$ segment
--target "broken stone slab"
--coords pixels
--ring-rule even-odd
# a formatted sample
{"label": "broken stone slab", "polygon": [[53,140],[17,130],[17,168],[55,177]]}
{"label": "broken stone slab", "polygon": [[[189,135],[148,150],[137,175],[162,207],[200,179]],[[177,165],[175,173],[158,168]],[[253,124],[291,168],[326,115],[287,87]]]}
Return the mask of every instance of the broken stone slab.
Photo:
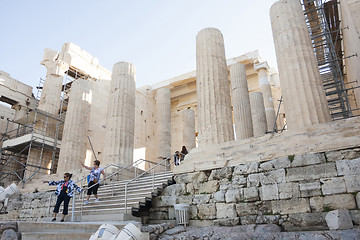
{"label": "broken stone slab", "polygon": [[330,230],[344,230],[353,228],[353,225],[349,211],[344,209],[342,209],[338,210],[331,211],[326,215],[325,219],[328,226]]}

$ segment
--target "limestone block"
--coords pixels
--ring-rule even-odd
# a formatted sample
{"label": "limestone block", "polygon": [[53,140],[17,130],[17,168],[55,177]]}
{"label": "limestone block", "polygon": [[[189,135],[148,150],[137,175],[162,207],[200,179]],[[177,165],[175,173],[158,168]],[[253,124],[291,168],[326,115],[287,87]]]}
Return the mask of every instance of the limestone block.
{"label": "limestone block", "polygon": [[238,217],[236,217],[234,218],[218,219],[214,220],[214,225],[223,226],[235,226],[240,224],[240,218]]}
{"label": "limestone block", "polygon": [[19,238],[17,233],[12,229],[6,229],[1,235],[1,240],[18,240]]}
{"label": "limestone block", "polygon": [[232,178],[233,168],[234,167],[223,167],[225,168],[217,169],[213,170],[210,175],[209,178],[209,180],[220,180],[224,178],[228,178],[226,179]]}
{"label": "limestone block", "polygon": [[353,224],[348,210],[340,209],[342,210],[337,210],[331,211],[326,215],[325,219],[330,230],[338,230],[349,229],[353,228]]}
{"label": "limestone block", "polygon": [[162,191],[162,195],[165,196],[176,196],[186,193],[183,190],[182,186],[179,184],[175,184],[168,186]]}
{"label": "limestone block", "polygon": [[255,173],[259,172],[258,167],[259,163],[255,162],[250,162],[248,163],[239,165],[235,167],[233,174],[233,176],[238,175],[246,175],[251,173]]}
{"label": "limestone block", "polygon": [[235,204],[217,203],[216,204],[216,218],[220,219],[221,218],[233,218],[237,217],[236,209],[235,208]]}
{"label": "limestone block", "polygon": [[242,217],[240,216],[257,215],[259,213],[259,209],[257,205],[254,203],[248,203],[244,202],[246,203],[237,203],[236,206],[236,211],[238,215],[238,216]]}
{"label": "limestone block", "polygon": [[360,174],[355,174],[357,175],[346,175],[344,176],[347,192],[351,193],[354,192],[360,191]]}
{"label": "limestone block", "polygon": [[211,194],[196,194],[198,195],[194,195],[192,200],[192,204],[196,204],[194,205],[200,204],[204,204],[209,203],[211,196]]}
{"label": "limestone block", "polygon": [[352,220],[355,226],[356,225],[360,225],[360,211],[358,210],[350,210],[349,212]]}
{"label": "limestone block", "polygon": [[153,198],[152,205],[155,207],[172,207],[176,204],[177,196],[159,196],[161,197],[157,197]]}
{"label": "limestone block", "polygon": [[216,207],[215,203],[212,203],[208,204],[202,204],[197,206],[198,208],[198,215],[200,219],[215,219],[216,217]]}
{"label": "limestone block", "polygon": [[235,175],[232,179],[231,184],[232,182],[232,188],[238,188],[245,187],[247,183],[247,178],[241,175]]}
{"label": "limestone block", "polygon": [[260,186],[260,184],[261,174],[250,174],[249,176],[248,174],[247,181],[247,187]]}
{"label": "limestone block", "polygon": [[360,193],[359,191],[356,195],[356,200],[357,208],[360,209]]}
{"label": "limestone block", "polygon": [[45,48],[44,51],[43,57],[43,61],[53,61],[57,60],[58,56],[59,58],[59,53],[58,51],[47,48]]}
{"label": "limestone block", "polygon": [[325,197],[319,196],[310,198],[310,206],[313,212],[314,211],[319,212],[332,210],[337,209],[356,209],[355,195],[351,194],[336,194],[338,195],[323,196]]}
{"label": "limestone block", "polygon": [[[198,210],[196,206],[191,205],[190,208],[190,219],[196,219],[198,216]],[[173,219],[175,219],[175,212],[174,215]],[[170,213],[170,210],[169,211]]]}
{"label": "limestone block", "polygon": [[309,154],[299,155],[295,155],[294,159],[291,164],[291,167],[295,167],[302,166],[310,165],[324,163],[326,162],[325,155],[322,153],[317,153],[313,154]]}
{"label": "limestone block", "polygon": [[161,212],[158,211],[154,212],[150,212],[149,217],[150,219],[161,220],[167,220],[168,218],[168,213],[164,212]]}
{"label": "limestone block", "polygon": [[240,201],[244,199],[244,196],[243,189],[236,189],[232,190],[227,190],[225,194],[225,199],[226,203],[235,203]]}
{"label": "limestone block", "polygon": [[351,149],[336,151],[329,151],[325,153],[328,162],[333,161],[333,162],[341,160],[350,160],[358,158],[360,158],[360,149],[358,148],[353,148],[355,149]]}
{"label": "limestone block", "polygon": [[191,183],[197,180],[199,176],[202,172],[192,172],[194,173],[190,173],[175,175],[174,178],[175,182],[178,183]]}
{"label": "limestone block", "polygon": [[219,188],[220,190],[225,191],[229,189],[232,189],[233,188],[233,184],[229,183],[223,184],[225,183],[221,184]]}
{"label": "limestone block", "polygon": [[240,221],[242,225],[245,225],[256,224],[257,215],[251,215],[247,216],[244,216],[240,217]]}
{"label": "limestone block", "polygon": [[287,169],[286,180],[287,182],[292,181],[305,181],[314,179],[318,179],[322,178],[338,176],[335,167],[335,163],[330,162],[332,163],[327,163],[321,164],[302,167],[296,167]]}
{"label": "limestone block", "polygon": [[346,175],[352,175],[359,174],[360,172],[360,158],[356,158],[358,159],[348,160],[341,160],[336,162],[336,166],[338,173],[339,176]]}
{"label": "limestone block", "polygon": [[280,183],[278,184],[279,194],[279,199],[285,199],[296,198],[300,197],[300,193],[299,186],[297,183]]}
{"label": "limestone block", "polygon": [[180,196],[176,197],[176,204],[187,204],[191,205],[193,196],[191,195],[187,195],[189,196]]}
{"label": "limestone block", "polygon": [[219,182],[214,180],[215,181],[209,181],[204,183],[198,184],[200,185],[199,192],[200,193],[213,193],[219,190]]}
{"label": "limestone block", "polygon": [[261,216],[257,216],[256,220],[256,224],[277,224],[279,223],[280,215],[259,215]]}
{"label": "limestone block", "polygon": [[196,178],[196,182],[202,183],[208,181],[208,177],[209,179],[208,175],[207,175],[203,172],[202,171],[200,172],[199,173]]}
{"label": "limestone block", "polygon": [[291,167],[290,166],[290,160],[287,158],[281,158],[277,159],[261,163],[260,165],[260,169],[267,171],[272,170],[283,168]]}
{"label": "limestone block", "polygon": [[[168,208],[168,219],[175,219],[176,217],[175,213],[175,209],[173,208]],[[191,206],[190,208],[191,210],[193,206]],[[190,214],[192,212],[190,209]],[[197,216],[196,214],[195,216]]]}
{"label": "limestone block", "polygon": [[246,201],[254,201],[259,200],[259,196],[258,189],[257,187],[248,187],[250,188],[245,188],[243,189],[244,199]]}
{"label": "limestone block", "polygon": [[265,185],[279,183],[284,183],[285,181],[285,169],[278,169],[276,170],[271,171],[267,172],[264,172],[264,173],[260,175],[260,181],[262,185]]}
{"label": "limestone block", "polygon": [[260,196],[261,200],[265,201],[268,200],[275,200],[279,199],[279,192],[277,184],[274,184],[270,185],[265,185],[261,186],[260,191]]}
{"label": "limestone block", "polygon": [[284,200],[272,201],[272,209],[273,213],[280,214],[284,214],[303,213],[310,212],[310,209],[309,200],[305,198],[297,198],[299,199],[294,198],[296,199]]}
{"label": "limestone block", "polygon": [[187,184],[186,185],[186,193],[194,194],[195,192],[196,191],[193,183],[189,183]]}
{"label": "limestone block", "polygon": [[341,160],[345,159],[344,158],[344,156],[342,152],[340,151],[328,151],[330,152],[325,152],[325,155],[328,162],[335,162]]}
{"label": "limestone block", "polygon": [[282,227],[287,231],[294,231],[315,230],[323,230],[327,229],[327,225],[325,219],[325,217],[326,213],[325,213],[319,212],[321,213],[305,213],[293,214],[289,214],[288,217],[287,221],[282,224]]}
{"label": "limestone block", "polygon": [[344,159],[352,160],[353,159],[360,158],[360,148],[353,148],[355,149],[344,150],[340,151],[344,154]]}
{"label": "limestone block", "polygon": [[346,193],[346,189],[345,182],[343,177],[332,177],[334,178],[330,178],[320,179],[320,181],[323,195],[329,195],[341,193]]}
{"label": "limestone block", "polygon": [[225,191],[221,190],[219,191],[214,193],[213,196],[214,201],[219,203],[221,202],[225,202]]}
{"label": "limestone block", "polygon": [[320,182],[316,181],[317,182],[313,182],[301,183],[299,184],[301,197],[308,197],[317,196],[321,195],[321,191]]}

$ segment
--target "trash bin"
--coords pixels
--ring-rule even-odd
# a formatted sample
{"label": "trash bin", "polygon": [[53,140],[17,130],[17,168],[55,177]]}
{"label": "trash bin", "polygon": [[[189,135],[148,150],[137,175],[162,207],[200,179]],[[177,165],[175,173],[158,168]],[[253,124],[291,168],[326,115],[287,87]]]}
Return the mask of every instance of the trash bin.
{"label": "trash bin", "polygon": [[176,204],[174,205],[176,220],[176,225],[183,225],[186,227],[189,223],[189,214],[190,206],[187,204]]}

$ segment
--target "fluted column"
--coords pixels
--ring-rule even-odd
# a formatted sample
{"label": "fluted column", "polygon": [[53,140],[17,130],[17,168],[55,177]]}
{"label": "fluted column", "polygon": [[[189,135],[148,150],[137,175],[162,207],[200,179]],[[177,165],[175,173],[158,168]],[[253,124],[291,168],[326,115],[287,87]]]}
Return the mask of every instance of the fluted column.
{"label": "fluted column", "polygon": [[223,36],[220,31],[214,28],[207,28],[200,31],[197,36],[196,41],[197,76],[196,82],[197,84],[197,108],[199,133],[198,137],[199,145],[204,145],[214,143],[220,143],[230,141],[234,139],[230,91],[226,61]]}
{"label": "fluted column", "polygon": [[272,5],[270,12],[272,28],[279,70],[281,87],[284,100],[285,110],[288,129],[294,131],[309,126],[330,121],[330,115],[319,71],[317,65],[313,48],[299,0],[281,0]]}
{"label": "fluted column", "polygon": [[58,168],[57,173],[60,174],[80,168],[79,161],[84,162],[86,155],[87,146],[86,146],[89,127],[90,106],[92,101],[91,84],[89,81],[82,79],[78,79],[73,82],[70,90],[69,101],[65,119],[62,141],[58,164]]}
{"label": "fluted column", "polygon": [[183,127],[183,144],[187,149],[189,151],[194,148],[196,147],[196,145],[195,138],[196,140],[195,131],[195,115],[194,110],[190,109],[186,109],[182,111]]}
{"label": "fluted column", "polygon": [[253,126],[251,114],[249,94],[246,74],[246,70],[244,65],[240,63],[238,63],[231,65],[230,70],[231,87],[232,91],[233,108],[234,120],[236,135],[237,140],[253,137]]}
{"label": "fluted column", "polygon": [[133,162],[134,140],[135,103],[135,95],[136,91],[135,86],[135,68],[133,64],[125,62],[120,62],[115,64],[113,68],[107,117],[107,121],[105,141],[105,156],[103,160],[105,165],[113,163],[118,164],[125,167]]}
{"label": "fluted column", "polygon": [[156,100],[157,124],[156,138],[157,140],[157,160],[160,161],[170,156],[171,154],[171,100],[170,89],[166,88],[161,88],[157,90]]}
{"label": "fluted column", "polygon": [[43,88],[41,93],[41,97],[39,103],[38,108],[44,111],[54,115],[58,115],[61,102],[61,95],[63,80],[65,73],[68,69],[69,65],[63,61],[57,59],[58,52],[46,49],[44,54],[44,58],[41,64],[45,66],[47,69],[46,77]]}
{"label": "fluted column", "polygon": [[267,124],[265,110],[263,96],[261,92],[254,92],[249,95],[251,108],[253,127],[253,132],[255,137],[261,136],[265,134],[267,130]]}
{"label": "fluted column", "polygon": [[263,63],[254,64],[254,70],[257,71],[258,75],[260,91],[262,92],[264,100],[265,111],[266,115],[267,125],[268,131],[270,132],[274,130],[275,118],[275,112],[273,99],[272,94],[268,73],[269,66],[268,66],[267,62],[261,62]]}

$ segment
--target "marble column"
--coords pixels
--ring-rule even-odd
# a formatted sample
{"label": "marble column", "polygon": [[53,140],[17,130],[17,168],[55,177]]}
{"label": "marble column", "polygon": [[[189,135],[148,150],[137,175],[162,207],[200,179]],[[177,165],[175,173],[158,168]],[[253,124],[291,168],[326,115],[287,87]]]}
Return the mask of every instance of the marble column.
{"label": "marble column", "polygon": [[253,130],[254,136],[255,137],[261,136],[265,134],[267,130],[267,124],[265,110],[263,96],[261,92],[254,92],[249,94],[251,109],[253,126]]}
{"label": "marble column", "polygon": [[135,96],[136,92],[135,83],[135,68],[133,64],[126,62],[120,62],[115,64],[113,68],[108,107],[104,153],[103,166],[113,163],[125,167],[133,163],[134,139],[135,106]]}
{"label": "marble column", "polygon": [[156,103],[157,121],[156,134],[157,144],[156,142],[157,148],[157,160],[158,162],[169,157],[172,153],[171,152],[171,100],[170,89],[166,88],[159,88],[156,93]]}
{"label": "marble column", "polygon": [[248,88],[246,73],[245,64],[237,63],[230,66],[230,74],[232,94],[233,109],[234,121],[236,133],[236,138],[237,140],[249,138],[254,136],[253,133],[253,126],[251,114],[250,103]]}
{"label": "marble column", "polygon": [[264,100],[265,111],[266,115],[267,125],[267,129],[269,132],[274,131],[275,119],[275,112],[274,105],[271,88],[268,73],[269,66],[268,66],[267,62],[261,62],[263,63],[254,64],[254,70],[257,71],[258,75],[260,91],[262,92]]}
{"label": "marble column", "polygon": [[187,149],[189,151],[194,148],[196,147],[195,124],[195,115],[194,110],[190,109],[186,109],[182,111],[182,116],[183,122],[182,120],[183,126],[183,144]]}
{"label": "marble column", "polygon": [[42,110],[53,115],[58,115],[60,107],[61,101],[61,96],[63,80],[65,73],[68,69],[69,65],[63,61],[59,60],[56,60],[59,53],[52,50],[46,49],[44,55],[44,60],[40,63],[47,68],[46,78],[44,84],[41,94],[40,103],[39,101],[38,109]]}
{"label": "marble column", "polygon": [[197,100],[198,130],[199,134],[198,137],[199,146],[214,143],[221,143],[234,140],[234,136],[229,82],[226,61],[223,36],[220,31],[214,28],[205,28],[199,32],[196,39],[197,80],[196,78],[197,88]]}
{"label": "marble column", "polygon": [[81,168],[78,162],[84,162],[86,156],[87,144],[86,146],[89,127],[90,109],[92,99],[91,86],[91,82],[83,79],[78,79],[73,82],[70,90],[69,101],[66,114],[59,158],[57,170],[57,174],[62,174],[65,172],[70,172],[75,169]]}
{"label": "marble column", "polygon": [[280,0],[272,5],[270,12],[272,28],[281,84],[288,129],[292,131],[298,131],[305,127],[327,122],[331,120],[329,110],[326,99],[312,44],[301,6],[299,0]]}

